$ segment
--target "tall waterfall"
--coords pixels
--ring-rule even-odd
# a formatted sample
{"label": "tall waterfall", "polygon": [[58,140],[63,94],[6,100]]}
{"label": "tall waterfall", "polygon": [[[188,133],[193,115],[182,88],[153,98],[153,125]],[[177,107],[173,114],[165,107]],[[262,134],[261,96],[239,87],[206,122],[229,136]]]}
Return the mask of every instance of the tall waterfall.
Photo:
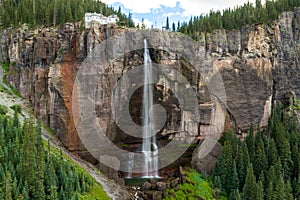
{"label": "tall waterfall", "polygon": [[[142,151],[144,155],[144,170],[143,177],[158,177],[158,149],[156,143],[156,137],[154,131],[154,125],[153,102],[153,88],[152,84],[153,80],[152,75],[152,63],[149,52],[148,47],[147,41],[148,40],[144,39],[144,77],[143,100],[143,138]],[[151,135],[155,135],[152,138]]]}

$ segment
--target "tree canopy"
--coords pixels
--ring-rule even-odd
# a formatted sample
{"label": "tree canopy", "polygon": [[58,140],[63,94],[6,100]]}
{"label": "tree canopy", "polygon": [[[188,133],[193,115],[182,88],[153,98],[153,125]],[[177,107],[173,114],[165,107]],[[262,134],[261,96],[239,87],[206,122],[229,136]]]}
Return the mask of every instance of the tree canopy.
{"label": "tree canopy", "polygon": [[[55,200],[62,199],[76,199],[76,196],[86,193],[92,190],[96,183],[92,177],[80,168],[67,159],[65,155],[61,151],[51,148],[48,141],[48,145],[41,137],[41,123],[35,126],[32,120],[25,120],[24,124],[19,123],[18,112],[12,118],[4,112],[0,112],[0,199],[18,199],[23,200],[38,199],[42,200],[47,199]],[[0,110],[7,110],[4,106],[0,106]],[[105,195],[102,199],[107,199]]]}
{"label": "tree canopy", "polygon": [[249,130],[249,134],[243,143],[237,138],[235,133],[231,132],[226,133],[220,141],[224,146],[222,155],[218,162],[213,173],[215,186],[222,189],[223,194],[230,197],[229,199],[237,199],[238,194],[241,194],[242,199],[291,199],[299,199],[300,189],[300,173],[299,169],[300,163],[299,149],[300,141],[300,134],[297,130],[296,125],[296,120],[290,119],[284,119],[282,110],[279,106],[274,109],[271,117],[268,128],[263,130],[256,130],[256,135],[255,137],[253,125]]}
{"label": "tree canopy", "polygon": [[266,4],[262,5],[261,0],[256,0],[255,5],[249,2],[244,4],[244,5],[226,9],[222,12],[218,10],[216,11],[212,10],[207,14],[191,17],[189,21],[181,23],[179,31],[192,37],[192,38],[197,40],[197,33],[202,32],[211,32],[216,29],[221,29],[223,28],[227,30],[238,29],[247,24],[264,23],[269,23],[273,21],[278,18],[279,14],[285,11],[291,11],[295,7],[300,6],[300,0],[266,0]]}
{"label": "tree canopy", "polygon": [[110,7],[100,1],[88,0],[0,0],[0,17],[3,28],[10,27],[17,27],[25,23],[27,23],[31,28],[35,28],[38,26],[54,26],[61,25],[67,22],[77,22],[83,20],[85,12],[94,12],[101,13],[106,16],[113,14],[117,14],[121,22],[123,22],[126,26],[130,27],[134,26],[130,13],[127,17],[127,15],[121,13],[121,8],[117,11]]}

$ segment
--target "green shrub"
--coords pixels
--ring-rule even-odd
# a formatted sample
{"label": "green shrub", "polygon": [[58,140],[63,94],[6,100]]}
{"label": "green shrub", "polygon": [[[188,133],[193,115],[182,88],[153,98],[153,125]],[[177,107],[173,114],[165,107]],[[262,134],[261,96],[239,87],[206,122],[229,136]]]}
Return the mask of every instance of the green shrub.
{"label": "green shrub", "polygon": [[10,109],[13,109],[15,113],[20,114],[21,114],[22,109],[20,105],[14,105],[10,107],[12,108]]}
{"label": "green shrub", "polygon": [[0,85],[0,91],[6,93],[10,95],[12,95],[12,93],[5,87],[1,84]]}
{"label": "green shrub", "polygon": [[173,190],[175,189],[171,189],[167,191],[167,195],[166,199],[168,200],[187,199],[199,199],[199,198],[211,200],[215,199],[214,196],[215,192],[211,185],[209,181],[202,177],[204,176],[200,174],[194,170],[189,170],[185,173],[187,173],[187,183],[180,185],[178,192]]}
{"label": "green shrub", "polygon": [[0,105],[0,114],[4,115],[8,112],[8,108],[6,106]]}
{"label": "green shrub", "polygon": [[7,62],[2,64],[2,67],[7,75],[8,71],[9,73],[10,67],[10,62],[9,61]]}
{"label": "green shrub", "polygon": [[300,110],[300,99],[297,99],[296,102],[295,108],[293,109]]}

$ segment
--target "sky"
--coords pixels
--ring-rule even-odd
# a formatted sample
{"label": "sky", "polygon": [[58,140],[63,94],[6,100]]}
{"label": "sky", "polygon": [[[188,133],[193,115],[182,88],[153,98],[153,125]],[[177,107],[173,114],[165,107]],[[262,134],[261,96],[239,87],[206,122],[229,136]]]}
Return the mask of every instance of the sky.
{"label": "sky", "polygon": [[[178,21],[182,22],[187,21],[193,16],[198,16],[202,14],[207,14],[212,9],[221,11],[226,8],[234,8],[234,6],[241,5],[248,2],[248,0],[101,0],[105,3],[117,9],[121,7],[122,12],[128,14],[129,12],[132,13],[133,19],[136,25],[143,20],[145,25],[149,28],[153,26],[159,28],[166,25],[166,18],[169,17],[170,23],[170,27],[173,22],[177,25]],[[255,0],[249,0],[249,2],[255,4]],[[264,3],[264,1],[261,2]]]}

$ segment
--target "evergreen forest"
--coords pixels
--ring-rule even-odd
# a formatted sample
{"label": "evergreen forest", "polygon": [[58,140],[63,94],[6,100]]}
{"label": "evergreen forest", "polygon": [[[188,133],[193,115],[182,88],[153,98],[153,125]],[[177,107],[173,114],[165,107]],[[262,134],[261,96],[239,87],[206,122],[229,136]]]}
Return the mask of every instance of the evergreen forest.
{"label": "evergreen forest", "polygon": [[108,15],[114,14],[118,15],[120,23],[121,22],[128,27],[134,27],[131,13],[127,14],[129,15],[122,14],[120,7],[117,11],[113,8],[108,6],[100,1],[88,0],[0,0],[0,16],[2,28],[13,27],[18,27],[24,23],[28,24],[30,28],[36,28],[42,26],[53,26],[62,25],[67,22],[78,22],[83,20],[86,12],[94,12],[101,13],[105,16],[110,16]]}
{"label": "evergreen forest", "polygon": [[297,123],[295,117],[287,116],[283,109],[278,106],[273,112],[267,129],[255,131],[252,125],[249,132],[249,134],[243,143],[233,132],[225,133],[224,137],[220,141],[223,145],[223,152],[221,157],[218,161],[213,174],[213,180],[215,187],[220,189],[223,195],[227,196],[231,200],[285,200],[300,199],[300,134],[297,130]]}
{"label": "evergreen forest", "polygon": [[96,183],[89,174],[70,160],[60,151],[56,149],[42,139],[41,132],[41,124],[39,123],[35,126],[32,120],[26,119],[22,125],[18,116],[22,114],[19,106],[14,106],[14,116],[12,117],[7,114],[8,108],[4,106],[0,106],[0,199],[11,200],[30,200],[32,199],[43,200],[47,199],[52,200],[62,200],[95,199],[90,197],[91,193],[97,191],[97,197],[101,196],[101,199],[109,199],[100,185]]}
{"label": "evergreen forest", "polygon": [[[271,23],[278,18],[279,14],[285,11],[292,11],[296,7],[300,7],[300,0],[267,0],[263,6],[260,0],[256,0],[255,5],[251,3],[246,3],[242,6],[238,6],[232,9],[230,8],[226,9],[222,12],[218,10],[216,11],[212,10],[207,14],[202,15],[193,17],[187,22],[182,23],[178,22],[176,30],[175,29],[175,23],[172,24],[172,29],[173,31],[178,31],[187,35],[191,37],[196,40],[198,39],[198,32],[211,32],[216,29],[227,29],[225,30],[239,29],[245,25],[259,23],[264,23],[268,24]],[[168,17],[166,23],[168,29],[171,29]]]}

